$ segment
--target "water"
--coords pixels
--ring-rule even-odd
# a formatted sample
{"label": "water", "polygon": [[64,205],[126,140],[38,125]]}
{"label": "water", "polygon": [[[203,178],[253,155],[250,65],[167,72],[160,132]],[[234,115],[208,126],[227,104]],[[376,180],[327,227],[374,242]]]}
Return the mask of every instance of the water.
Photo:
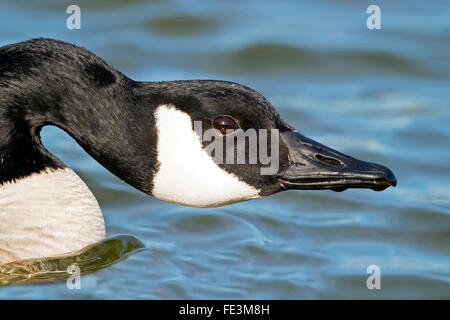
{"label": "water", "polygon": [[[0,44],[13,43],[33,37],[51,37],[75,43],[93,51],[115,67],[136,80],[221,79],[243,83],[257,90],[269,99],[287,121],[308,136],[356,157],[384,164],[395,172],[399,186],[379,193],[368,190],[285,192],[267,198],[214,209],[196,209],[169,204],[141,194],[119,180],[86,155],[68,135],[55,128],[44,128],[43,139],[48,148],[79,173],[99,200],[105,216],[108,237],[112,242],[98,248],[99,263],[81,278],[82,290],[69,290],[56,273],[52,281],[15,284],[0,289],[0,299],[33,298],[49,299],[110,298],[247,298],[253,299],[378,298],[450,298],[450,6],[448,1],[377,1],[382,13],[382,30],[368,30],[365,24],[368,1],[272,1],[95,1],[78,1],[82,11],[82,30],[68,30],[65,25],[67,1],[49,1],[33,2],[18,0],[10,4],[0,3]],[[381,290],[367,290],[367,266],[376,264],[381,268]]]}

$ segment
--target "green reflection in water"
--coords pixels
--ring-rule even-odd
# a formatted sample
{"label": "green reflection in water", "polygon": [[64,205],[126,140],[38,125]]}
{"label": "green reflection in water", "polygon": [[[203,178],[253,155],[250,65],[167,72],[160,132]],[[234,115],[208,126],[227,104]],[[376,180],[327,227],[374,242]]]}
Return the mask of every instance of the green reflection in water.
{"label": "green reflection in water", "polygon": [[104,240],[93,245],[88,246],[78,251],[60,256],[38,259],[30,259],[8,263],[0,266],[0,286],[4,286],[18,283],[41,282],[54,281],[64,279],[71,275],[67,272],[69,266],[75,265],[79,267],[82,274],[96,271],[123,260],[129,255],[145,248],[145,245],[138,239],[129,235],[119,235]]}

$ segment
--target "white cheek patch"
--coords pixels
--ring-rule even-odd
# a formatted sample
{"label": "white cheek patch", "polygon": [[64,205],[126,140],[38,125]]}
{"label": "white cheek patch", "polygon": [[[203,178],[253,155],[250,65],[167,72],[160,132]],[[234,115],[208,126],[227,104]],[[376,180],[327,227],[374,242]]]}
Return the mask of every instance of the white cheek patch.
{"label": "white cheek patch", "polygon": [[157,147],[157,159],[160,165],[158,170],[153,179],[153,188],[152,193],[156,198],[166,201],[189,206],[200,207],[212,207],[252,199],[259,197],[259,190],[240,180],[234,175],[220,168],[202,147],[200,138],[193,130],[190,116],[170,105],[160,105],[155,112],[156,124],[158,132]]}

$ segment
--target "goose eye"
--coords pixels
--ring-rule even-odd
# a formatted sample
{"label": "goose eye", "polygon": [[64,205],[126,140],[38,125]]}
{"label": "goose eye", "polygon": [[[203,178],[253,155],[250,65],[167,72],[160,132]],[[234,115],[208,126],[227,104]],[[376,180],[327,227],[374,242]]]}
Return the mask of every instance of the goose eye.
{"label": "goose eye", "polygon": [[213,127],[218,130],[223,134],[226,134],[226,130],[231,130],[229,129],[236,130],[238,128],[236,121],[232,118],[228,116],[218,116],[213,122]]}

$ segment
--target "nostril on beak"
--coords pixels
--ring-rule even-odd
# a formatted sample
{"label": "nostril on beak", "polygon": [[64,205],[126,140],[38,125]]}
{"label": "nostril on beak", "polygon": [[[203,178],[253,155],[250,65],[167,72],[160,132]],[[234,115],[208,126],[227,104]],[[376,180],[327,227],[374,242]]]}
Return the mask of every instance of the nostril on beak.
{"label": "nostril on beak", "polygon": [[343,164],[340,161],[333,158],[327,157],[320,154],[317,154],[315,155],[316,159],[317,159],[323,163],[327,164],[328,165],[336,166],[340,166]]}

